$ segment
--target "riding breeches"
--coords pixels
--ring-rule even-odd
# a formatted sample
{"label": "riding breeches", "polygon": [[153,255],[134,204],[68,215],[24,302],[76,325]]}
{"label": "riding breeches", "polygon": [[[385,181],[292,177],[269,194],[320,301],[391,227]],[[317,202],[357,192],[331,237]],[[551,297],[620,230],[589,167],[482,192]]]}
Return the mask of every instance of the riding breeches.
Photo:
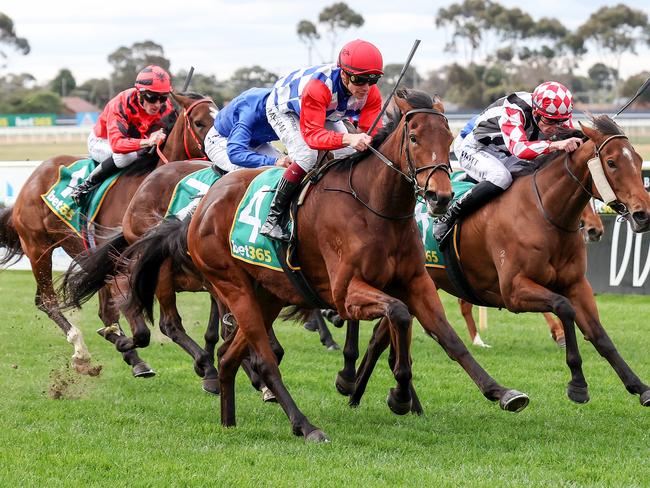
{"label": "riding breeches", "polygon": [[[227,147],[228,139],[220,134],[213,126],[206,135],[204,145],[206,154],[213,163],[225,172],[229,172],[240,169],[244,169],[247,167],[237,165],[231,162],[227,153]],[[269,143],[265,143],[255,147],[248,148],[253,152],[269,156],[276,159],[283,155]]]}
{"label": "riding breeches", "polygon": [[116,166],[119,168],[124,168],[128,166],[137,159],[138,153],[135,151],[128,153],[113,153],[108,139],[98,138],[92,130],[88,138],[88,149],[90,157],[97,162],[101,163],[108,159],[112,156]]}
{"label": "riding breeches", "polygon": [[[267,120],[287,149],[288,155],[294,161],[306,172],[310,171],[316,165],[318,156],[318,151],[309,147],[305,141],[301,133],[299,116],[291,112],[286,113],[280,112],[269,97],[266,107]],[[341,133],[347,133],[348,131],[344,123],[341,121],[334,122],[325,120],[325,129]],[[335,158],[346,156],[355,152],[354,148],[347,147],[331,151]]]}
{"label": "riding breeches", "polygon": [[474,135],[470,133],[463,139],[459,133],[454,143],[454,151],[462,168],[466,171],[469,176],[478,181],[489,181],[504,190],[510,186],[513,179],[512,175],[530,169],[535,164],[530,161],[520,159],[515,156],[504,153],[490,146],[486,146],[474,140]]}

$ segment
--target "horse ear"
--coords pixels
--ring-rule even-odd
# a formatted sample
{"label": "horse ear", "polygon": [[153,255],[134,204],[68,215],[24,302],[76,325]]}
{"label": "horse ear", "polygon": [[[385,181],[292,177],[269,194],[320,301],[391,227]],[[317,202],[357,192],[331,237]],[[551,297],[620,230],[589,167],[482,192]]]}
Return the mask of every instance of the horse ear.
{"label": "horse ear", "polygon": [[186,108],[190,105],[190,101],[188,97],[181,95],[179,92],[173,91],[171,93],[172,98],[182,107]]}
{"label": "horse ear", "polygon": [[412,108],[404,98],[399,97],[397,93],[396,94],[393,98],[393,101],[397,106],[402,114],[404,114],[411,110]]}
{"label": "horse ear", "polygon": [[441,98],[440,98],[437,94],[433,96],[433,103],[432,107],[442,113],[444,113],[445,112],[444,105]]}
{"label": "horse ear", "polygon": [[594,141],[595,141],[600,137],[600,133],[595,129],[589,127],[589,126],[585,125],[581,122],[579,122],[580,127],[582,132],[590,139]]}

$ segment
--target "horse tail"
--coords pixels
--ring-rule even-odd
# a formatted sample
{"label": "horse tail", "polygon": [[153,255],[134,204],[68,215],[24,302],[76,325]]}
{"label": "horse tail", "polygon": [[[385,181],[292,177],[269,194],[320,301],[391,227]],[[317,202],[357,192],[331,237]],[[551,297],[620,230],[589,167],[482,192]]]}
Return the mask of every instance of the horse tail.
{"label": "horse tail", "polygon": [[71,265],[63,276],[58,292],[61,299],[61,305],[62,309],[79,308],[104,286],[109,278],[116,276],[120,272],[119,259],[120,254],[128,247],[128,243],[123,233],[119,233],[115,237],[99,246],[87,250],[76,256]]}
{"label": "horse tail", "polygon": [[127,260],[131,261],[130,289],[131,293],[126,303],[126,309],[130,312],[136,314],[144,314],[146,319],[153,323],[153,303],[160,270],[165,260],[171,258],[175,265],[194,267],[187,253],[187,235],[190,219],[182,220],[172,218],[164,221],[149,231],[135,243],[127,248],[123,256]]}
{"label": "horse tail", "polygon": [[16,261],[25,254],[21,245],[20,238],[13,222],[12,213],[13,207],[0,209],[0,246],[5,247],[6,249],[5,254],[0,259],[0,266],[4,266],[15,260]]}

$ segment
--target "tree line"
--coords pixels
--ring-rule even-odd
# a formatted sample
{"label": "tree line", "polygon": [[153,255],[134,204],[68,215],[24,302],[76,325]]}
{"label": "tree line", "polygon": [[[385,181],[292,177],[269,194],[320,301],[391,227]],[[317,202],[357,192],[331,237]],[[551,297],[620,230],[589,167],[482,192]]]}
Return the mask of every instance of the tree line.
{"label": "tree line", "polygon": [[[529,90],[546,79],[556,79],[570,87],[581,103],[613,103],[619,96],[631,96],[650,73],[644,70],[623,80],[619,75],[622,55],[636,55],[638,46],[650,45],[650,24],[645,13],[623,4],[602,7],[592,13],[583,24],[571,31],[559,19],[547,17],[535,19],[518,7],[508,8],[492,0],[466,0],[438,9],[432,20],[432,28],[445,29],[447,40],[445,50],[455,56],[456,61],[428,73],[419,73],[411,66],[402,82],[408,87],[417,87],[438,95],[464,109],[479,109],[511,91]],[[108,78],[94,78],[78,85],[71,70],[63,67],[49,83],[40,86],[30,73],[0,75],[0,113],[59,113],[63,107],[61,96],[79,96],[100,107],[118,92],[131,86],[138,71],[147,64],[157,64],[169,70],[171,62],[165,57],[163,46],[150,39],[118,48],[107,57],[113,71]],[[301,19],[296,26],[297,39],[305,45],[310,63],[332,61],[345,33],[364,24],[364,17],[342,1],[322,9],[317,20]],[[215,75],[195,72],[192,79],[192,90],[212,97],[219,106],[239,93],[253,86],[271,86],[279,75],[257,65],[238,68],[227,80],[218,80]],[[5,48],[24,54],[29,54],[29,42],[17,34],[12,20],[0,11],[0,59],[6,59]],[[387,64],[379,87],[385,95],[390,91],[402,68],[401,64]],[[588,53],[596,53],[601,61],[589,67],[587,77],[575,74],[578,64]],[[181,70],[172,73],[177,85],[181,85],[188,72]],[[639,100],[650,104],[650,91]]]}

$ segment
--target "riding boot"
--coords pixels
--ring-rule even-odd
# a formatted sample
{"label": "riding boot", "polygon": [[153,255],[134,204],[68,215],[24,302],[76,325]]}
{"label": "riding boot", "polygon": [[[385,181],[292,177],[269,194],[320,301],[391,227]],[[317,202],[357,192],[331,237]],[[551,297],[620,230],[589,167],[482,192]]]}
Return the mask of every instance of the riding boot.
{"label": "riding boot", "polygon": [[482,181],[475,186],[453,203],[451,205],[443,216],[439,217],[434,223],[433,234],[440,247],[445,243],[456,221],[459,217],[468,215],[482,206],[490,200],[505,190],[488,181]]}
{"label": "riding boot", "polygon": [[261,234],[271,239],[287,242],[290,240],[290,234],[286,228],[281,225],[281,215],[285,212],[294,192],[299,185],[299,183],[290,182],[283,176],[279,183],[266,220],[260,231]]}
{"label": "riding boot", "polygon": [[78,205],[81,205],[86,197],[92,190],[98,186],[108,177],[119,171],[119,168],[116,166],[112,156],[111,156],[96,167],[85,180],[76,186],[73,190],[70,196]]}

